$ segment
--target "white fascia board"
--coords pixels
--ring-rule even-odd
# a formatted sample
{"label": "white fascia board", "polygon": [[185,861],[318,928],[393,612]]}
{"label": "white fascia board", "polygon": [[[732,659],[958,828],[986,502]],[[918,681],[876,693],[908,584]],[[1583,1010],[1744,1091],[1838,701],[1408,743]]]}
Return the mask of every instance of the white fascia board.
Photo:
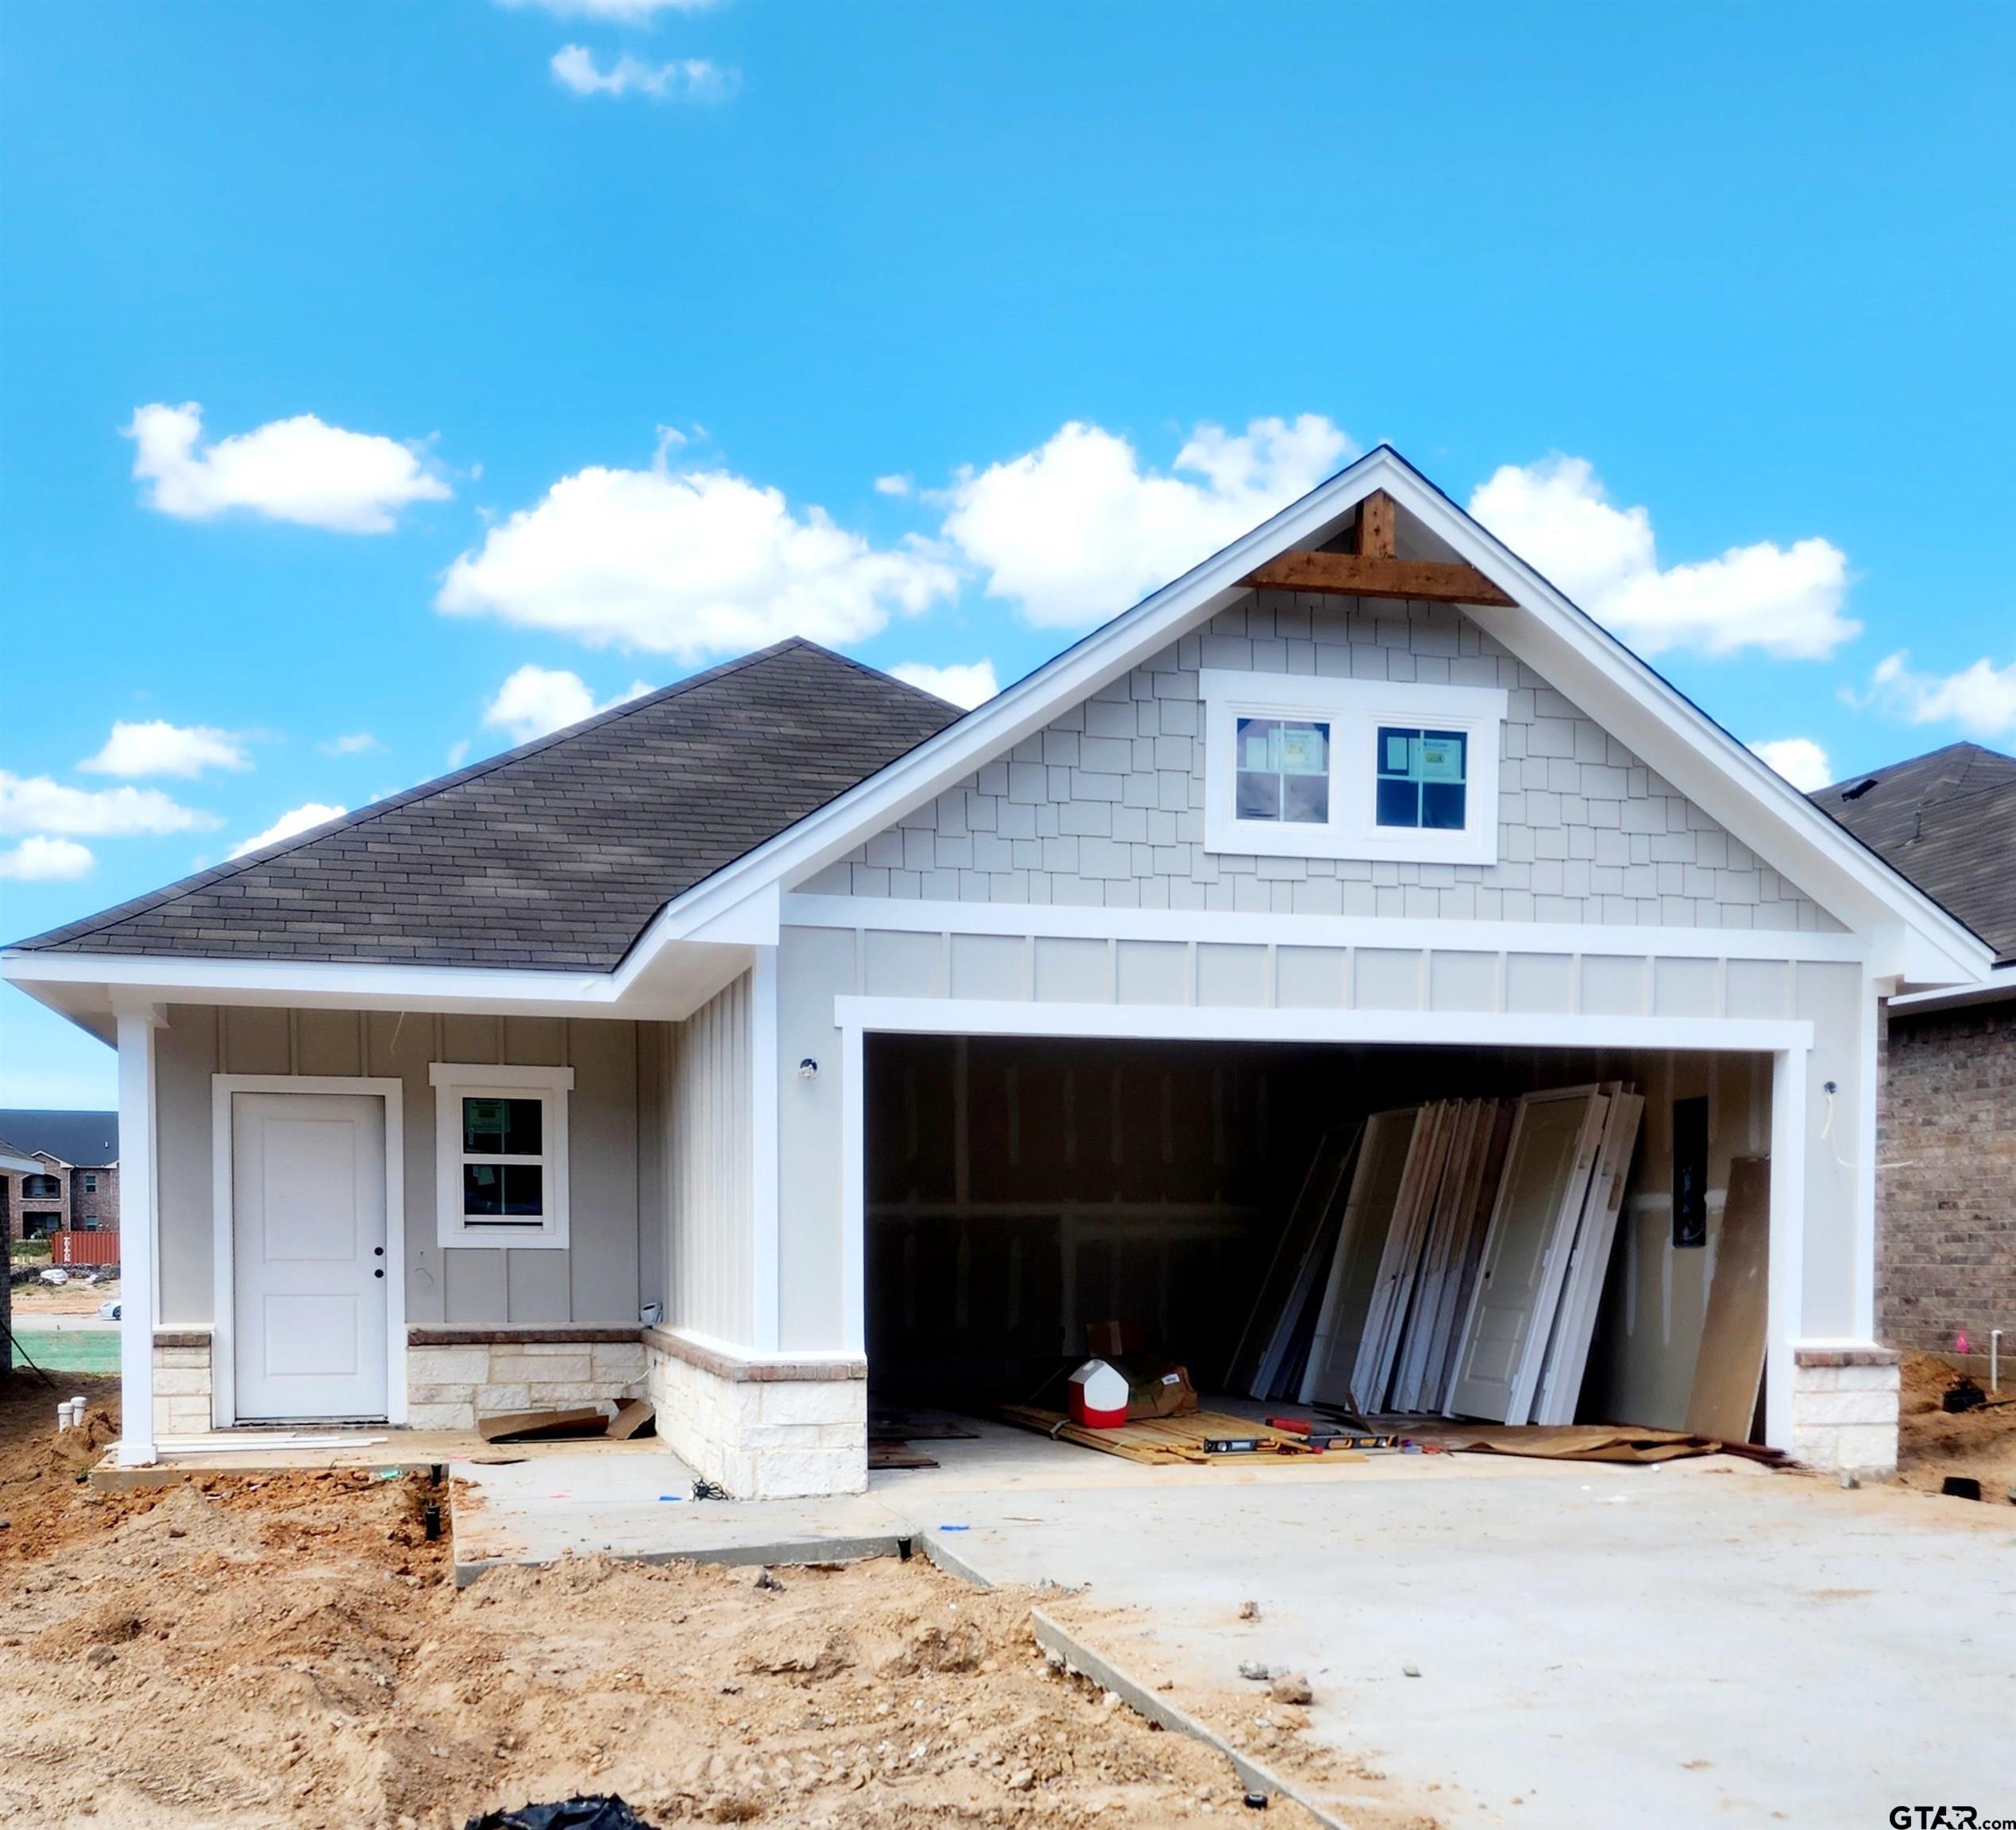
{"label": "white fascia board", "polygon": [[754,948],[724,940],[681,949],[674,971],[665,959],[647,983],[638,966],[612,974],[373,964],[75,954],[15,951],[0,955],[0,977],[93,1033],[102,1033],[103,1017],[114,1004],[127,1001],[397,1011],[414,1010],[682,1020],[751,964]]}
{"label": "white fascia board", "polygon": [[1861,935],[1791,929],[1689,928],[1091,907],[1079,905],[965,902],[797,893],[782,898],[782,918],[786,926],[859,930],[1320,948],[1360,948],[1419,952],[1507,952],[1614,956],[1862,963],[1869,957],[1869,942]]}
{"label": "white fascia board", "polygon": [[1949,988],[1892,997],[1889,1006],[1893,1015],[1925,1013],[2007,1000],[2016,1000],[2016,963],[1997,966],[1975,983],[1956,985]]}

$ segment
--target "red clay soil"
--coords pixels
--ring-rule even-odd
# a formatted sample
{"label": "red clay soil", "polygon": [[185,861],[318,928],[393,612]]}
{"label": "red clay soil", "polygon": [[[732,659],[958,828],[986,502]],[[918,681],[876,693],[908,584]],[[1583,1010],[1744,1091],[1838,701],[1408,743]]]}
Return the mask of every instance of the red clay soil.
{"label": "red clay soil", "polygon": [[[1047,1662],[1030,1637],[1029,1594],[969,1590],[918,1561],[782,1571],[773,1589],[749,1570],[580,1560],[542,1569],[500,1571],[457,1592],[442,1544],[426,1541],[421,1515],[434,1492],[420,1479],[346,1473],[202,1477],[145,1492],[106,1496],[75,1477],[114,1429],[111,1381],[96,1381],[91,1441],[56,1435],[48,1393],[18,1378],[0,1388],[0,1824],[98,1824],[171,1830],[226,1824],[458,1830],[472,1813],[582,1792],[620,1792],[657,1825],[706,1822],[922,1830],[969,1825],[1156,1826],[1247,1817],[1230,1763],[1201,1744],[1164,1732]],[[1292,1706],[1239,1723],[1241,1738],[1283,1769],[1372,1801],[1354,1822],[1433,1827],[1374,1774],[1336,1768],[1300,1735]],[[1307,1813],[1277,1801],[1265,1821],[1308,1827]]]}
{"label": "red clay soil", "polygon": [[1952,1367],[1933,1355],[1914,1353],[1903,1356],[1899,1422],[1899,1480],[1912,1488],[1937,1492],[1948,1475],[1970,1476],[1980,1480],[1983,1500],[2006,1504],[2016,1481],[2016,1380],[2005,1379],[2002,1392],[1983,1408],[1956,1413],[1945,1412],[1940,1401],[1957,1376]]}

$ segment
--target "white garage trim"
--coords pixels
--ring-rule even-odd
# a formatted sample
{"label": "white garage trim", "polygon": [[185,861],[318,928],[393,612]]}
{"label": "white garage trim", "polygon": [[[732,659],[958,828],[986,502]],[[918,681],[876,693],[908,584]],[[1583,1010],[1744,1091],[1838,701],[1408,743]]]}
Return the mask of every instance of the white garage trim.
{"label": "white garage trim", "polygon": [[387,1423],[396,1427],[405,1423],[407,1407],[403,1114],[403,1083],[396,1079],[333,1076],[217,1075],[212,1075],[213,1281],[211,1363],[213,1422],[219,1430],[235,1426],[236,1398],[234,1336],[235,1325],[233,1098],[237,1093],[361,1095],[378,1097],[384,1102],[388,1353]]}
{"label": "white garage trim", "polygon": [[834,998],[834,1021],[840,1033],[842,1352],[865,1355],[865,1038],[869,1033],[1081,1039],[1730,1052],[1770,1055],[1773,1064],[1766,1438],[1774,1446],[1790,1447],[1793,1349],[1801,1338],[1806,1145],[1806,1083],[1814,1025],[1805,1021],[1170,1006],[843,996]]}

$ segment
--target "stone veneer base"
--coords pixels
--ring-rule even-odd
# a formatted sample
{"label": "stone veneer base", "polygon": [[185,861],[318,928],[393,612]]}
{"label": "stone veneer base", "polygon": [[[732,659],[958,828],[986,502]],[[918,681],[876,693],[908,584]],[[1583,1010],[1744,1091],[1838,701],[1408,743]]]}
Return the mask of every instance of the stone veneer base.
{"label": "stone veneer base", "polygon": [[415,1429],[473,1430],[479,1419],[519,1411],[569,1408],[641,1396],[645,1384],[645,1350],[637,1330],[554,1327],[546,1330],[413,1329],[408,1338],[407,1427]]}
{"label": "stone veneer base", "polygon": [[1791,1397],[1791,1454],[1797,1461],[1817,1469],[1885,1475],[1894,1471],[1898,1460],[1900,1370],[1898,1354],[1875,1346],[1795,1347]]}
{"label": "stone veneer base", "polygon": [[[407,1427],[419,1430],[474,1430],[480,1417],[531,1410],[567,1408],[642,1396],[645,1383],[645,1349],[636,1329],[556,1327],[546,1330],[413,1329],[408,1336]],[[207,1434],[214,1427],[211,1345],[209,1330],[178,1328],[156,1330],[153,1357],[156,1434],[171,1438]]]}
{"label": "stone veneer base", "polygon": [[857,1358],[785,1360],[744,1359],[670,1329],[655,1328],[643,1331],[649,1395],[656,1409],[658,1433],[672,1450],[702,1476],[740,1499],[811,1497],[864,1492],[867,1486],[867,1390],[865,1361]]}

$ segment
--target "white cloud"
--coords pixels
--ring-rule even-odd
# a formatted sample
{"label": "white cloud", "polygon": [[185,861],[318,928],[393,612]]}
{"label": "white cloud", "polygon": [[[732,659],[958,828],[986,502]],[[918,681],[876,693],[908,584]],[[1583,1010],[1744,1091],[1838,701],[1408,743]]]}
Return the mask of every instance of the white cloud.
{"label": "white cloud", "polygon": [[25,882],[72,880],[86,874],[95,861],[90,849],[69,839],[37,835],[27,837],[17,845],[0,853],[0,878]]}
{"label": "white cloud", "polygon": [[436,601],[449,614],[494,613],[512,623],[561,631],[597,646],[616,643],[690,661],[759,647],[793,634],[837,647],[877,634],[894,616],[920,612],[954,593],[958,581],[952,567],[917,542],[879,550],[815,507],[794,515],[782,494],[721,470],[669,469],[662,454],[649,471],[589,468],[557,481],[541,501],[489,530],[481,548],[462,554],[449,568]]}
{"label": "white cloud", "polygon": [[24,778],[0,770],[0,832],[62,834],[104,837],[156,835],[217,827],[222,822],[210,814],[183,807],[161,790],[129,786],[89,791],[59,783],[46,775]]}
{"label": "white cloud", "polygon": [[462,739],[452,744],[446,754],[446,766],[451,771],[461,769],[466,761],[472,746],[470,739]]}
{"label": "white cloud", "polygon": [[1470,509],[1477,519],[1584,608],[1643,654],[1686,647],[1720,656],[1751,646],[1781,658],[1823,658],[1860,631],[1860,624],[1842,615],[1848,583],[1846,555],[1825,539],[1808,537],[1786,549],[1770,542],[1729,549],[1718,558],[1659,569],[1649,513],[1643,507],[1615,508],[1587,460],[1557,455],[1532,465],[1504,465],[1473,492]]}
{"label": "white cloud", "polygon": [[951,703],[969,709],[997,695],[1000,689],[992,661],[983,659],[976,662],[940,666],[919,662],[903,662],[888,670],[894,678]]}
{"label": "white cloud", "polygon": [[269,828],[233,847],[230,856],[238,858],[344,816],[348,810],[342,805],[310,802],[284,812]]}
{"label": "white cloud", "polygon": [[554,53],[549,64],[555,80],[580,97],[599,95],[617,97],[636,91],[655,100],[684,99],[709,101],[724,98],[737,81],[737,73],[703,59],[677,59],[656,64],[647,64],[627,52],[616,58],[605,70],[597,66],[593,53],[585,46],[570,44]]}
{"label": "white cloud", "polygon": [[1991,738],[2016,735],[2016,661],[1999,668],[1984,657],[1955,673],[1945,676],[1915,672],[1910,668],[1908,651],[1900,651],[1885,658],[1873,671],[1870,691],[1865,695],[1844,694],[1852,703],[1863,707],[1874,705],[1916,724],[1950,722],[1975,737]]}
{"label": "white cloud", "polygon": [[586,681],[562,667],[535,667],[528,662],[497,689],[497,696],[483,708],[483,723],[509,733],[519,743],[527,743],[551,731],[562,731],[614,705],[622,705],[652,690],[643,680],[631,680],[628,690],[597,705]]}
{"label": "white cloud", "polygon": [[452,492],[411,448],[392,438],[332,427],[312,414],[271,423],[199,450],[203,409],[194,402],[176,407],[157,403],[141,407],[122,433],[137,442],[133,476],[150,485],[149,506],[180,519],[203,519],[238,508],[273,519],[340,531],[373,534],[391,531],[399,512],[412,501],[446,499]]}
{"label": "white cloud", "polygon": [[874,480],[873,487],[878,493],[897,498],[907,498],[914,493],[913,479],[906,473],[893,473],[878,477]]}
{"label": "white cloud", "polygon": [[988,594],[1014,601],[1029,622],[1043,627],[1078,627],[1120,613],[1314,487],[1356,450],[1345,434],[1325,417],[1305,414],[1290,423],[1276,418],[1256,419],[1238,435],[1208,424],[1196,427],[1167,473],[1145,469],[1127,438],[1083,422],[1069,422],[1040,448],[979,472],[963,471],[941,499],[948,504],[944,532],[986,576]]}
{"label": "white cloud", "polygon": [[319,747],[326,754],[334,756],[346,756],[372,753],[384,750],[384,745],[374,734],[368,731],[340,735],[320,744]]}
{"label": "white cloud", "polygon": [[584,17],[599,21],[628,25],[649,25],[656,14],[665,10],[686,12],[705,10],[714,0],[500,0],[508,10],[519,10],[531,6],[561,17]]}
{"label": "white cloud", "polygon": [[164,720],[139,723],[115,721],[105,745],[97,754],[78,764],[83,771],[131,778],[162,775],[193,778],[207,767],[241,770],[252,766],[241,741],[233,734],[210,727],[177,727]]}
{"label": "white cloud", "polygon": [[1798,737],[1759,742],[1748,747],[1796,789],[1809,793],[1830,784],[1835,778],[1827,753],[1821,745],[1811,739]]}

